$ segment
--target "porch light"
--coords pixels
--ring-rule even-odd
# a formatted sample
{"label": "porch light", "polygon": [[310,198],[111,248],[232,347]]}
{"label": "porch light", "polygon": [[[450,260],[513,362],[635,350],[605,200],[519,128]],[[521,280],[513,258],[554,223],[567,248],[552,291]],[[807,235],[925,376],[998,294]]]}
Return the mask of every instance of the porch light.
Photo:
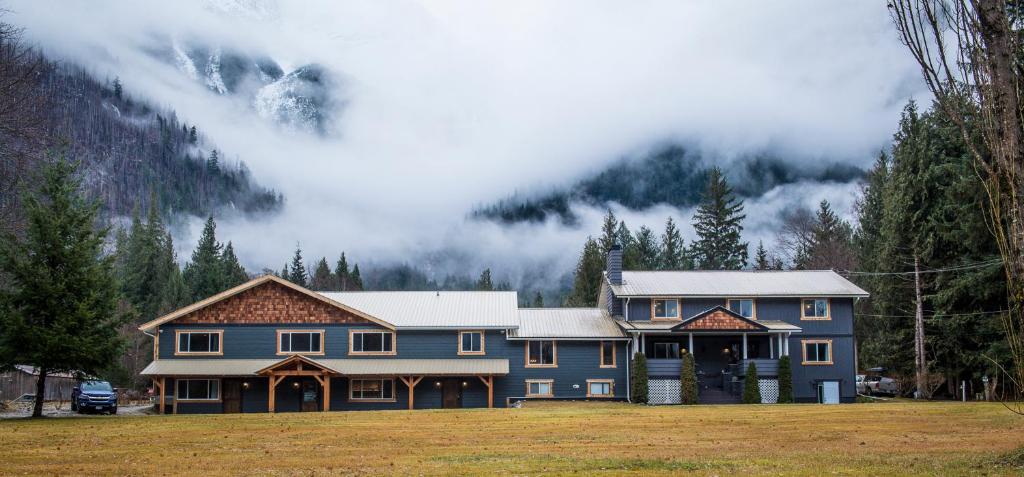
{"label": "porch light", "polygon": [[249,389],[250,385],[250,383],[246,381],[242,383],[242,387],[245,389]]}
{"label": "porch light", "polygon": [[293,383],[293,388],[298,389],[300,387],[300,383],[296,381],[296,382]]}
{"label": "porch light", "polygon": [[437,388],[441,388],[442,384],[440,381],[436,381],[435,383],[435,387]]}
{"label": "porch light", "polygon": [[468,387],[468,382],[464,381],[462,383],[462,387],[464,388]]}
{"label": "porch light", "polygon": [[725,354],[729,354],[730,352],[730,348],[723,348],[722,353]]}

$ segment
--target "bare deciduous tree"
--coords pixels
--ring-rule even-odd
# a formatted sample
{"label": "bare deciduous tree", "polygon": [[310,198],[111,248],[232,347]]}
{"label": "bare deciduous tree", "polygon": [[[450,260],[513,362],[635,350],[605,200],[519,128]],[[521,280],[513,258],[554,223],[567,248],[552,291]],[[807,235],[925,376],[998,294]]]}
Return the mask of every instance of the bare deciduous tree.
{"label": "bare deciduous tree", "polygon": [[[1015,384],[1018,397],[1024,394],[1024,254],[1024,114],[1021,101],[1020,69],[1022,65],[1020,30],[1024,7],[1018,2],[1009,3],[1005,0],[890,0],[889,9],[902,41],[919,64],[926,84],[936,97],[940,108],[959,128],[973,157],[987,196],[988,223],[1000,250],[1007,280],[1009,312],[1003,316],[1004,328],[1015,366],[1006,376]],[[1024,415],[1024,402],[1017,400],[1012,410]]]}

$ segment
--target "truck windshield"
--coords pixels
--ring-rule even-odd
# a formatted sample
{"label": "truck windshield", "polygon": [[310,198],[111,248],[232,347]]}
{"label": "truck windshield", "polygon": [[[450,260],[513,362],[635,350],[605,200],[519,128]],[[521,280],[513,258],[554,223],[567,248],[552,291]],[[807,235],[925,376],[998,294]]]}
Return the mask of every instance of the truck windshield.
{"label": "truck windshield", "polygon": [[112,392],[112,387],[108,382],[102,381],[87,381],[83,382],[81,387],[83,391],[91,391]]}

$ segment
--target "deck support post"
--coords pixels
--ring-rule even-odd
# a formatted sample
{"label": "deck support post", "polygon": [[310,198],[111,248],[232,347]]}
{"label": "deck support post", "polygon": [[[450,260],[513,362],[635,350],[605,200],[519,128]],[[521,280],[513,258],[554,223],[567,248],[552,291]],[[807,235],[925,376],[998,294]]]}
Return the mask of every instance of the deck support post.
{"label": "deck support post", "polygon": [[748,337],[747,333],[743,333],[742,336],[743,340],[742,345],[743,345],[742,352],[742,356],[744,360],[748,359]]}
{"label": "deck support post", "polygon": [[313,375],[314,379],[316,379],[321,386],[323,391],[322,396],[323,402],[322,411],[330,411],[330,375],[325,373],[321,375]]}
{"label": "deck support post", "polygon": [[414,390],[415,386],[421,382],[424,376],[415,377],[411,376],[405,377],[399,376],[399,378],[408,388],[408,409],[413,411],[414,407]]}
{"label": "deck support post", "polygon": [[278,376],[272,372],[268,376],[268,412],[273,413],[275,412],[275,404],[276,386],[287,376],[283,375]]}
{"label": "deck support post", "polygon": [[487,386],[488,390],[488,408],[493,408],[493,376],[487,375],[489,376],[478,376],[479,379]]}
{"label": "deck support post", "polygon": [[154,378],[154,388],[158,388],[159,392],[159,403],[158,407],[160,415],[165,413],[166,394],[165,389],[165,377],[160,377],[158,380]]}

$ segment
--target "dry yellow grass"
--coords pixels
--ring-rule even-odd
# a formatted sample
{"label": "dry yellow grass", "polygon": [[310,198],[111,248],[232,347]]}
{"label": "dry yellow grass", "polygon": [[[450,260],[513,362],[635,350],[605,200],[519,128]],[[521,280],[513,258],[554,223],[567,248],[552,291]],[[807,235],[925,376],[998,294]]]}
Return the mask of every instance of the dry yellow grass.
{"label": "dry yellow grass", "polygon": [[1002,457],[1024,446],[1024,417],[1014,416],[997,404],[899,403],[830,406],[806,405],[643,407],[624,404],[537,403],[527,409],[406,411],[180,416],[98,417],[0,421],[0,474],[161,475],[490,474],[620,474],[685,473],[700,475],[1021,475],[1020,458],[1008,465]]}

